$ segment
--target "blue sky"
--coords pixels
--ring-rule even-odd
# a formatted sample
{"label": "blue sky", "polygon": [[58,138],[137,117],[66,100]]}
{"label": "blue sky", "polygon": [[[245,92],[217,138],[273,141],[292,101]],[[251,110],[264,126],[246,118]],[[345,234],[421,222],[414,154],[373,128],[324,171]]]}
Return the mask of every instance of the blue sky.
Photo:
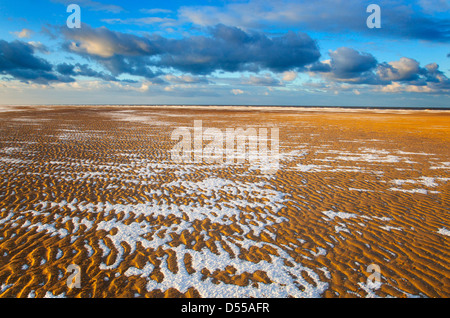
{"label": "blue sky", "polygon": [[[162,1],[42,0],[0,1],[0,104],[224,104],[358,106],[450,107],[450,4],[448,0],[386,1],[323,0],[319,1],[281,0],[186,1],[172,0]],[[69,15],[65,10],[71,2],[81,7],[81,28],[68,29],[66,22]],[[366,7],[374,2],[381,8],[381,28],[368,28]]]}

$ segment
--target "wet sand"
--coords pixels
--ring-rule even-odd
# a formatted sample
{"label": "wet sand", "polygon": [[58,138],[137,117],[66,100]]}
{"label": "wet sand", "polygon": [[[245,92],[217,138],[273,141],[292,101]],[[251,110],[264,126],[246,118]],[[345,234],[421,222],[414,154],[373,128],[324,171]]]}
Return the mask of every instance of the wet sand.
{"label": "wet sand", "polygon": [[[63,107],[0,107],[0,297],[402,297],[450,297],[450,111],[294,109],[290,108],[121,107],[105,106]],[[176,143],[170,135],[178,127],[193,127],[194,120],[202,120],[204,128],[275,127],[279,129],[280,168],[273,174],[265,174],[247,162],[243,164],[174,163],[169,153]],[[67,269],[72,263],[80,267],[80,288],[69,288],[67,280],[72,273]],[[368,283],[370,264],[379,266],[381,280],[375,288]]]}

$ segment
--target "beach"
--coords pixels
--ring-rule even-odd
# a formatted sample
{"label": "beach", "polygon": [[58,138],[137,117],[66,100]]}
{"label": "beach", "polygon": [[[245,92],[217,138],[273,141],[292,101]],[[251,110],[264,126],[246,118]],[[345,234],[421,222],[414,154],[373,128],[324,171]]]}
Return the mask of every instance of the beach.
{"label": "beach", "polygon": [[[87,106],[1,106],[0,111],[0,297],[73,297],[96,298],[136,297],[251,297],[264,298],[311,297],[450,297],[450,110],[355,109],[275,107],[145,106]],[[227,131],[253,128],[258,134],[259,146],[265,140],[272,170],[246,160],[228,162],[221,152],[211,161],[195,161],[195,121],[202,123],[202,150],[211,139],[225,142]],[[192,133],[192,146],[184,159],[175,163],[172,151],[179,141],[173,134],[177,129],[186,135]],[[68,284],[73,277],[76,285]]]}

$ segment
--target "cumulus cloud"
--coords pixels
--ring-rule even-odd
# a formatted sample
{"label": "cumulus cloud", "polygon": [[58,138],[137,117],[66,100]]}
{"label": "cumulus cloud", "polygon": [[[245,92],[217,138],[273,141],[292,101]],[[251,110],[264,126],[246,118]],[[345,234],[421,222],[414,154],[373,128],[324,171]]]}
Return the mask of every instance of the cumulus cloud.
{"label": "cumulus cloud", "polygon": [[311,64],[308,68],[310,74],[322,77],[325,81],[330,82],[344,83],[356,85],[372,85],[379,86],[378,91],[393,93],[398,92],[410,92],[431,93],[448,92],[450,89],[450,81],[444,73],[440,71],[438,63],[430,63],[421,68],[419,61],[404,56],[397,61],[384,62],[380,63],[370,54],[358,51],[350,48],[343,47],[329,52],[330,59]]}
{"label": "cumulus cloud", "polygon": [[[420,92],[418,91],[426,92],[442,90],[446,90],[450,88],[450,81],[443,72],[439,70],[439,65],[436,63],[430,63],[421,68],[419,61],[409,58],[403,57],[398,61],[394,61],[387,63],[383,63],[378,66],[377,74],[381,80],[389,83],[394,82],[400,82],[415,87],[408,90],[411,91]],[[417,88],[421,86],[423,88]]]}
{"label": "cumulus cloud", "polygon": [[389,81],[405,81],[414,80],[418,78],[419,74],[419,64],[416,60],[409,58],[403,57],[398,61],[394,61],[387,63],[381,64],[378,69],[378,74],[381,79]]}
{"label": "cumulus cloud", "polygon": [[341,47],[334,51],[330,51],[331,63],[330,62],[331,69],[333,73],[336,78],[345,79],[354,78],[359,76],[365,72],[372,70],[373,68],[377,66],[377,60],[371,54],[367,53],[362,53],[350,48],[345,47]]}
{"label": "cumulus cloud", "polygon": [[109,58],[115,55],[130,56],[154,55],[158,51],[149,39],[129,34],[111,31],[105,27],[93,28],[85,24],[83,24],[81,29],[71,29],[63,27],[61,29],[66,38],[70,40],[69,42],[65,43],[66,48],[71,51],[77,53],[104,58]]}
{"label": "cumulus cloud", "polygon": [[108,81],[117,81],[117,79],[112,75],[101,72],[96,71],[88,66],[90,65],[77,63],[73,65],[66,63],[61,63],[56,66],[56,69],[60,74],[70,76],[83,76],[97,78]]}
{"label": "cumulus cloud", "polygon": [[314,72],[325,73],[331,72],[331,67],[330,60],[325,60],[327,61],[319,61],[312,64],[308,67],[308,69],[310,72]]}
{"label": "cumulus cloud", "polygon": [[[204,75],[219,71],[235,72],[242,71],[258,72],[264,70],[279,72],[302,69],[306,65],[317,61],[320,55],[316,42],[306,34],[291,32],[278,36],[270,37],[260,32],[246,32],[238,28],[221,25],[209,28],[207,35],[193,36],[180,39],[171,39],[156,35],[143,37],[112,31],[104,27],[95,29],[85,25],[80,29],[75,30],[63,28],[63,32],[67,40],[64,47],[68,50],[97,60],[110,70],[117,73],[122,72],[141,76],[137,70],[143,71],[142,66],[146,67],[169,68],[197,75]],[[128,67],[135,67],[135,71],[131,72]]]}
{"label": "cumulus cloud", "polygon": [[322,73],[323,76],[329,78],[330,80],[363,84],[374,84],[375,80],[373,70],[377,67],[378,63],[374,56],[368,53],[360,52],[351,48],[346,47],[342,47],[329,52],[330,59],[322,62],[313,63],[309,68],[310,72]]}
{"label": "cumulus cloud", "polygon": [[390,93],[410,92],[415,93],[429,93],[434,92],[436,91],[432,88],[428,86],[423,86],[411,85],[403,84],[396,82],[393,83],[380,88],[380,91]]}
{"label": "cumulus cloud", "polygon": [[316,42],[304,33],[289,32],[283,35],[273,37],[269,37],[262,33],[248,33],[236,27],[231,27],[223,25],[218,25],[209,29],[210,36],[195,36],[179,40],[160,39],[159,43],[166,51],[161,56],[160,65],[196,74],[207,74],[219,70],[230,72],[243,71],[257,72],[263,70],[269,70],[278,72],[300,68],[317,60],[320,56]]}
{"label": "cumulus cloud", "polygon": [[111,31],[105,27],[93,28],[87,25],[83,24],[81,29],[73,29],[61,28],[63,34],[67,40],[63,45],[66,50],[96,61],[110,72],[114,76],[118,76],[122,74],[127,74],[144,77],[151,80],[162,72],[156,72],[149,67],[150,63],[150,58],[160,53],[159,48],[148,38],[119,32]]}
{"label": "cumulus cloud", "polygon": [[177,76],[172,74],[168,74],[164,76],[164,79],[171,83],[180,84],[193,84],[204,83],[206,84],[211,82],[205,77],[194,76],[188,75],[181,75]]}
{"label": "cumulus cloud", "polygon": [[265,74],[261,76],[253,76],[253,75],[243,79],[242,84],[257,86],[263,86],[267,87],[274,86],[280,86],[282,83],[277,79],[273,77],[268,73]]}
{"label": "cumulus cloud", "polygon": [[443,72],[439,70],[439,65],[436,63],[430,63],[425,66],[425,71],[422,71],[422,75],[425,79],[428,85],[430,85],[436,89],[436,90],[449,91],[450,91],[450,80]]}
{"label": "cumulus cloud", "polygon": [[289,82],[294,81],[297,77],[297,72],[293,71],[285,71],[287,72],[283,72],[282,76],[282,80],[284,81],[288,81]]}
{"label": "cumulus cloud", "polygon": [[15,35],[19,38],[30,38],[33,34],[34,32],[32,30],[25,28],[20,31],[14,32],[12,33]]}
{"label": "cumulus cloud", "polygon": [[14,78],[26,82],[32,82],[42,84],[46,84],[50,82],[71,82],[75,80],[69,76],[59,75],[53,72],[53,66],[47,61],[35,55],[35,48],[33,45],[17,40],[12,42],[8,42],[4,40],[0,40],[0,74],[12,76]]}

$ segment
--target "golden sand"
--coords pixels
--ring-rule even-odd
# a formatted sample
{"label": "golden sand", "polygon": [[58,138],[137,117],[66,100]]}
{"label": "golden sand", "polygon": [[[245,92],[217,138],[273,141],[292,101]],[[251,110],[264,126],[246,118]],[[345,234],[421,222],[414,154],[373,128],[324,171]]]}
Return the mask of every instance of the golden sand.
{"label": "golden sand", "polygon": [[[23,107],[0,114],[0,297],[363,297],[450,297],[450,113],[446,111],[352,111],[231,108],[109,107]],[[170,135],[178,127],[193,127],[193,120],[202,120],[204,128],[279,127],[280,168],[274,175],[265,175],[247,163],[239,165],[171,163],[170,151],[176,143]],[[381,281],[377,288],[368,288],[369,264],[379,265]],[[80,288],[67,286],[71,263],[80,268]]]}

